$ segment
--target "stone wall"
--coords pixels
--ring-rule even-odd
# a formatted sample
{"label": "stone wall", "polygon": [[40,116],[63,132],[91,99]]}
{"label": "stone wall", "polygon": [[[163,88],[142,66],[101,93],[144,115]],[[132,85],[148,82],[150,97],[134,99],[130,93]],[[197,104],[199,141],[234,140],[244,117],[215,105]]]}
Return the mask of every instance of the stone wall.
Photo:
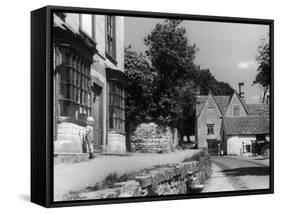
{"label": "stone wall", "polygon": [[125,135],[120,134],[116,133],[113,131],[108,131],[108,144],[106,150],[107,153],[114,153],[121,154],[126,152]]}
{"label": "stone wall", "polygon": [[63,200],[77,200],[98,199],[111,198],[134,197],[139,197],[157,195],[164,195],[187,194],[199,192],[203,189],[206,180],[210,174],[210,158],[206,152],[202,152],[190,160],[177,164],[165,165],[143,170],[143,171],[129,175],[127,180],[120,182],[114,183],[112,188],[101,189],[94,191],[89,190],[78,193],[65,195]]}
{"label": "stone wall", "polygon": [[85,132],[85,127],[69,122],[60,122],[62,123],[58,123],[57,130],[57,139],[54,143],[54,153],[83,153],[82,136]]}
{"label": "stone wall", "polygon": [[83,153],[79,154],[54,154],[53,159],[54,160],[54,164],[56,164],[69,163],[73,164],[74,163],[78,163],[83,161],[87,161],[89,160],[88,155],[89,157],[88,153]]}
{"label": "stone wall", "polygon": [[130,137],[130,140],[132,152],[154,153],[164,153],[168,152],[173,151],[178,143],[178,133],[176,129],[175,128],[172,132],[171,128],[167,127],[159,127],[157,124],[153,123],[143,123],[138,126]]}

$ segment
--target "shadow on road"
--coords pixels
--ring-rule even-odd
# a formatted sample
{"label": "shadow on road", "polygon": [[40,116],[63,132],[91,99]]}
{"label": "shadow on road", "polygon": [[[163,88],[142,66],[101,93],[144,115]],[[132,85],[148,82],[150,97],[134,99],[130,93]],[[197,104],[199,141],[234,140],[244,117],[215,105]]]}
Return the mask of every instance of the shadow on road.
{"label": "shadow on road", "polygon": [[269,169],[269,167],[240,167],[242,168],[237,168],[225,170],[220,171],[224,173],[228,176],[248,176],[246,175],[253,176],[261,176],[268,175],[270,174]]}

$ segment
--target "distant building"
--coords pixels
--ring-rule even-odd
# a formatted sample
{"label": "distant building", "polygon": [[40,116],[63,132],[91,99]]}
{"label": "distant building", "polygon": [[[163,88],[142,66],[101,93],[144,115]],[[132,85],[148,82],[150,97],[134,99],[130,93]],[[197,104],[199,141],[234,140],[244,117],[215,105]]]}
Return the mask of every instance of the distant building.
{"label": "distant building", "polygon": [[211,92],[206,96],[197,96],[196,105],[196,123],[195,128],[196,136],[196,140],[198,148],[208,149],[210,153],[216,154],[222,150],[224,154],[235,155],[244,155],[251,154],[253,150],[252,146],[255,142],[269,140],[269,105],[265,104],[246,104],[245,100],[240,98],[238,94],[235,92],[230,96],[214,96]]}
{"label": "distant building", "polygon": [[55,13],[53,26],[54,80],[53,84],[54,98],[54,153],[80,153],[87,152],[82,140],[86,125],[86,118],[90,116],[95,117],[95,123],[93,124],[95,141],[95,147],[96,151],[112,153],[126,152],[125,133],[125,91],[126,77],[124,74],[124,24],[123,17],[117,16],[93,15],[88,14],[66,13]]}

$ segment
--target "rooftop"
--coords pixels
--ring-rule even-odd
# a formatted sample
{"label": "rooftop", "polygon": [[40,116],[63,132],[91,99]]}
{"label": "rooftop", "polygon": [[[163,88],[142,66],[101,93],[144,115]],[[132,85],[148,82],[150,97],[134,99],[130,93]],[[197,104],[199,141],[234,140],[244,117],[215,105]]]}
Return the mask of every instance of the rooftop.
{"label": "rooftop", "polygon": [[223,123],[226,134],[231,135],[250,135],[263,134],[267,134],[270,132],[269,129],[270,121],[268,116],[247,116],[245,117],[224,117],[223,119]]}

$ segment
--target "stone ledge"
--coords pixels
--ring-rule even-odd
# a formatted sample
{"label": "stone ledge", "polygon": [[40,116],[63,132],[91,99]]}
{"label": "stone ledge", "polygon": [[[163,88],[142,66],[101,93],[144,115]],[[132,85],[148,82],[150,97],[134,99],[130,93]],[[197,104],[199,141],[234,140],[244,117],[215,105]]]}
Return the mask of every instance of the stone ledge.
{"label": "stone ledge", "polygon": [[[139,197],[151,195],[164,195],[187,194],[195,192],[200,192],[204,186],[204,182],[208,177],[210,173],[210,159],[205,151],[204,157],[200,156],[199,160],[184,162],[176,164],[172,164],[159,166],[137,173],[132,174],[127,181],[115,183],[112,188],[104,189],[90,192],[86,191],[79,194],[79,199],[100,199],[109,198],[132,197]],[[65,198],[67,199],[67,195]]]}

